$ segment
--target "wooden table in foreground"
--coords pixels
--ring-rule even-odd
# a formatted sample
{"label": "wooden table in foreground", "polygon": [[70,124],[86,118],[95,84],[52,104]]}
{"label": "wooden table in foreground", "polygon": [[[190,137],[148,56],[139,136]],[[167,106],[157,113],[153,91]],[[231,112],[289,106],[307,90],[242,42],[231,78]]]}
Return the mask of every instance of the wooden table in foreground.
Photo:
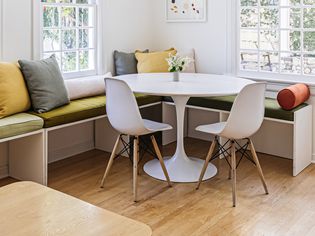
{"label": "wooden table in foreground", "polygon": [[150,227],[142,223],[136,221],[100,208],[70,196],[38,184],[30,182],[19,182],[0,188],[0,235],[30,235],[34,236],[39,235],[99,235],[103,236],[112,235],[145,236],[153,234]]}

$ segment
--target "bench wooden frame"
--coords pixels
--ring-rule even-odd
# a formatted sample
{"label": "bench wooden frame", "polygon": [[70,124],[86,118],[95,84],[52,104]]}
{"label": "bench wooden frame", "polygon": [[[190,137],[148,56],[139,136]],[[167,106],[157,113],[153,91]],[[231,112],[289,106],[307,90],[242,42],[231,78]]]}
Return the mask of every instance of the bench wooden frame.
{"label": "bench wooden frame", "polygon": [[[111,127],[105,115],[95,117],[79,121],[40,130],[0,140],[0,143],[8,142],[9,152],[9,176],[17,179],[34,181],[47,186],[48,174],[48,149],[49,133],[53,131],[75,126],[90,122],[93,122],[94,130],[94,148],[105,151],[111,152],[117,133]],[[310,104],[294,113],[294,121],[288,121],[269,118],[265,118],[265,120],[289,124],[293,126],[293,177],[298,174],[312,162],[312,107]],[[175,130],[163,132],[163,145],[176,141],[176,121],[175,112],[171,112],[170,108],[174,109],[174,104],[170,102],[157,102],[141,106],[140,109],[151,107],[162,104],[162,121],[173,125]],[[187,105],[187,108],[219,113],[220,121],[223,121],[227,119],[229,112],[220,110]],[[186,118],[186,125],[188,123]],[[187,134],[187,130],[184,132]]]}
{"label": "bench wooden frame", "polygon": [[[50,132],[62,129],[69,127],[78,126],[85,123],[93,122],[94,130],[94,149],[98,149],[104,151],[111,152],[113,145],[118,134],[116,132],[110,125],[105,114],[100,116],[94,117],[70,123],[43,129],[36,131],[4,139],[0,139],[0,143],[9,142],[9,151],[8,155],[9,163],[9,176],[21,180],[33,181],[45,185],[49,184],[48,183],[49,144],[48,146]],[[163,102],[156,102],[138,107],[141,109],[158,105],[159,105]]]}
{"label": "bench wooden frame", "polygon": [[0,143],[8,143],[8,161],[9,176],[14,178],[23,180],[25,179],[34,180],[40,183],[44,184],[46,183],[44,174],[46,169],[47,164],[47,160],[45,157],[45,134],[43,129],[3,139],[0,139]]}
{"label": "bench wooden frame", "polygon": [[[289,124],[293,129],[293,153],[292,157],[293,163],[292,175],[296,176],[312,163],[312,104],[300,109],[294,113],[294,121],[290,121],[284,120],[265,117],[264,120],[269,121],[280,123]],[[174,112],[170,112],[170,107],[174,107],[174,103],[170,102],[163,102],[163,121],[172,125],[176,124]],[[224,121],[228,118],[229,112],[224,110],[213,109],[196,106],[187,105],[186,108],[190,109],[201,110],[211,112],[219,113],[219,122]],[[171,131],[165,132],[163,134],[163,145],[176,141],[176,130]],[[186,118],[186,130],[188,130],[189,123],[189,119]],[[186,136],[188,136],[188,132],[186,131]],[[220,141],[223,143],[223,140]]]}

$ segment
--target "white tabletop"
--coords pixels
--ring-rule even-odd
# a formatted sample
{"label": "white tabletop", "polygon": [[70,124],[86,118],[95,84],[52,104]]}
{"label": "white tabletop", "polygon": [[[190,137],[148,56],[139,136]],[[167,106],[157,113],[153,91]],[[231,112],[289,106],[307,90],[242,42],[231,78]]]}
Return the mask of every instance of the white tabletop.
{"label": "white tabletop", "polygon": [[229,76],[224,75],[204,74],[200,74],[180,73],[180,82],[173,82],[172,79],[173,78],[171,73],[155,73],[153,74],[135,74],[119,76],[115,77],[118,79],[124,80],[130,87],[133,92],[154,95],[169,96],[173,96],[177,95],[198,97],[211,96],[217,96],[234,95],[239,93],[242,88],[246,85],[254,82],[250,80]]}

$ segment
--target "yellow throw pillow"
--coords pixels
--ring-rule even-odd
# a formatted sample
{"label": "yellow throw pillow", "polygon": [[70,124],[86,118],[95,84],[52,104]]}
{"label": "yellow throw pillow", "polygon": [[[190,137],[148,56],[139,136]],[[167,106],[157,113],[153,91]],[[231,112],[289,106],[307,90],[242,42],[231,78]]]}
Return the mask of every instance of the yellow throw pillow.
{"label": "yellow throw pillow", "polygon": [[31,106],[30,100],[27,88],[22,74],[19,68],[16,64],[0,62],[0,118],[2,118],[11,115],[29,110]]}
{"label": "yellow throw pillow", "polygon": [[135,55],[138,62],[137,66],[138,72],[139,73],[151,73],[168,72],[169,67],[166,60],[169,56],[170,54],[174,55],[178,52],[173,48],[170,49],[165,51],[155,52],[144,53],[139,51],[136,51]]}

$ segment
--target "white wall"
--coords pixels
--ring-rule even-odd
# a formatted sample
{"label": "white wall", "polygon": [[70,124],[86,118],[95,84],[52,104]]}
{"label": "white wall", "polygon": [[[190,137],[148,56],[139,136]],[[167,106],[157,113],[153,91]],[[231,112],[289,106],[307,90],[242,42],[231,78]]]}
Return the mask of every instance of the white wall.
{"label": "white wall", "polygon": [[[197,71],[201,72],[222,74],[228,72],[227,59],[229,54],[228,49],[227,38],[231,36],[228,19],[230,14],[229,7],[232,0],[208,0],[208,18],[206,23],[166,23],[165,18],[165,0],[100,0],[103,13],[103,25],[102,29],[103,41],[102,56],[103,54],[102,73],[112,69],[112,53],[115,49],[132,52],[136,49],[166,49],[171,47],[175,47],[179,49],[185,49],[194,48],[196,52]],[[33,53],[32,46],[33,38],[32,21],[33,15],[32,0],[0,0],[0,60],[11,61],[15,61],[20,58],[31,59]],[[2,153],[6,153],[5,145],[0,145],[0,173],[2,168],[7,163],[6,156]],[[76,134],[76,137],[85,137],[90,136],[90,140],[94,140],[91,133],[91,126],[82,127],[82,131],[81,135]],[[69,154],[70,147],[66,145],[50,151],[58,156],[65,150]],[[72,140],[72,144],[79,145],[89,144],[89,140],[80,138],[77,140]],[[312,99],[312,103],[315,107],[315,90]],[[50,142],[57,144],[53,139]],[[315,139],[314,141],[314,154],[315,152]]]}
{"label": "white wall", "polygon": [[[152,48],[153,36],[151,31],[152,15],[153,9],[149,0],[100,0],[100,4],[103,18],[103,25],[100,31],[103,35],[102,59],[103,63],[101,74],[112,69],[112,53],[115,49],[133,52],[135,49],[148,48]],[[16,61],[21,58],[26,59],[33,59],[33,11],[32,2],[37,0],[0,0],[0,61]],[[51,149],[49,151],[52,160],[57,160],[63,155],[68,156],[76,153],[76,150],[84,151],[90,149],[94,139],[93,134],[93,127],[90,123],[75,130],[66,130],[64,134],[58,131],[58,135],[55,133],[51,136],[49,141]],[[0,146],[0,176],[7,174],[7,166],[6,143]],[[67,132],[73,134],[70,141]]]}
{"label": "white wall", "polygon": [[149,49],[153,47],[155,41],[153,33],[156,30],[152,26],[153,14],[153,1],[147,0],[104,0],[103,6],[104,10],[103,27],[103,43],[104,51],[105,59],[104,57],[106,69],[111,71],[113,68],[112,54],[114,50],[119,50],[127,52],[133,52],[137,49]]}
{"label": "white wall", "polygon": [[158,0],[151,3],[154,10],[154,19],[152,27],[154,30],[155,49],[166,49],[172,47],[179,49],[187,49],[194,48],[196,52],[196,64],[198,72],[222,74],[226,72],[226,57],[227,53],[226,51],[227,25],[226,20],[227,0],[211,0],[207,1],[208,19],[205,23],[167,23],[165,19],[165,10],[166,8],[164,0]]}
{"label": "white wall", "polygon": [[3,21],[2,24],[2,60],[9,61],[15,61],[20,58],[29,59],[32,57],[32,7],[31,0],[1,0],[2,4],[2,8],[1,17]]}

